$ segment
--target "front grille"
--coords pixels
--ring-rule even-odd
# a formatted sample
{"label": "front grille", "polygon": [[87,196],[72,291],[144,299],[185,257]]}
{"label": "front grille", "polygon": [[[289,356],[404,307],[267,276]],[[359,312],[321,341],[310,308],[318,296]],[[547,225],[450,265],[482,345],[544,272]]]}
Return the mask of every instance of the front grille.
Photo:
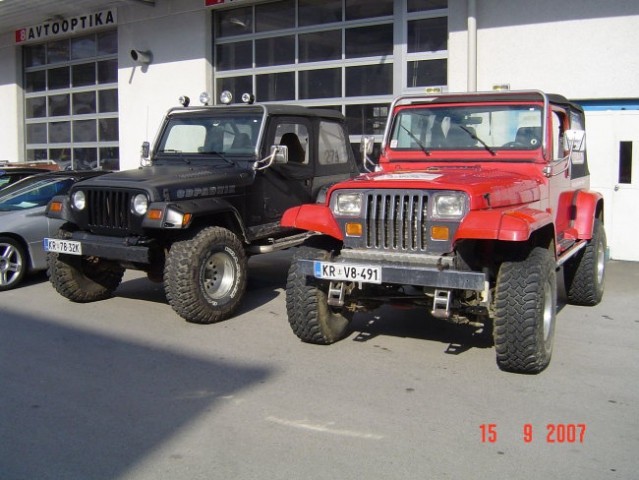
{"label": "front grille", "polygon": [[112,229],[122,231],[128,231],[131,227],[131,199],[134,193],[128,191],[93,189],[88,189],[83,191],[85,192],[88,209],[88,221],[89,227],[105,229]]}
{"label": "front grille", "polygon": [[427,247],[426,222],[428,215],[428,195],[421,192],[398,192],[374,192],[367,194],[366,240],[368,248],[410,251],[424,251]]}

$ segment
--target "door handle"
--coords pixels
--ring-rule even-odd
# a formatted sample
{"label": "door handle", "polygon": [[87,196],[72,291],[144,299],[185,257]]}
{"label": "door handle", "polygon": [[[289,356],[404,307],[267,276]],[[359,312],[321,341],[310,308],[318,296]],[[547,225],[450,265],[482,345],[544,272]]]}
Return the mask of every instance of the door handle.
{"label": "door handle", "polygon": [[617,190],[618,192],[620,188],[619,185],[615,185],[614,188],[615,193]]}

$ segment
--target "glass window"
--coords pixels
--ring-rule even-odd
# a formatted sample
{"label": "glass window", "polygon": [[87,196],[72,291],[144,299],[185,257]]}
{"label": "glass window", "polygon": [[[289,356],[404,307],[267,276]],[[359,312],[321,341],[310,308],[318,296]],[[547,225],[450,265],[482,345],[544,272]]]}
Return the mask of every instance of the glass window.
{"label": "glass window", "polygon": [[252,76],[238,76],[240,77],[222,78],[217,78],[216,85],[218,95],[223,91],[230,91],[236,101],[240,101],[241,97],[243,93],[250,93],[254,91],[253,89]]}
{"label": "glass window", "polygon": [[448,0],[407,0],[407,8],[408,12],[426,11],[430,10],[439,9],[443,9],[448,7]]}
{"label": "glass window", "polygon": [[276,131],[274,139],[274,144],[288,146],[289,163],[294,164],[309,164],[309,136],[307,127],[303,124],[293,123],[282,123],[277,125]]}
{"label": "glass window", "polygon": [[26,158],[27,162],[35,161],[40,160],[45,160],[49,159],[47,149],[27,149],[26,154]]}
{"label": "glass window", "polygon": [[46,53],[45,44],[36,45],[24,47],[24,67],[33,67],[45,65],[46,61]]}
{"label": "glass window", "polygon": [[215,28],[217,37],[223,37],[236,35],[249,34],[253,32],[253,24],[252,7],[249,6],[216,12],[215,19]]}
{"label": "glass window", "polygon": [[299,63],[337,60],[342,58],[342,30],[331,30],[329,31],[316,32],[299,35]]}
{"label": "glass window", "polygon": [[344,132],[340,125],[332,122],[321,121],[320,125],[319,138],[319,163],[322,165],[330,165],[347,163],[348,159],[348,140],[344,136]]}
{"label": "glass window", "polygon": [[294,0],[286,0],[277,2],[255,5],[255,32],[264,32],[295,27],[295,4]]}
{"label": "glass window", "polygon": [[118,118],[107,118],[98,120],[99,126],[99,141],[117,141],[119,133],[118,132]]}
{"label": "glass window", "polygon": [[346,68],[346,96],[383,95],[392,94],[392,84],[393,64],[377,64],[375,65],[370,65]]}
{"label": "glass window", "polygon": [[117,83],[118,79],[118,68],[117,59],[108,60],[97,62],[98,76],[98,84],[113,83]]}
{"label": "glass window", "polygon": [[256,84],[257,88],[256,97],[259,101],[276,101],[291,100],[295,99],[295,79],[293,71],[278,73],[259,75],[256,76]]}
{"label": "glass window", "polygon": [[250,41],[244,41],[217,45],[216,52],[216,66],[218,70],[240,69],[245,68],[251,68],[253,63],[252,61],[253,55],[252,46],[253,42],[249,40]]}
{"label": "glass window", "polygon": [[73,164],[75,169],[82,170],[95,169],[98,167],[97,158],[97,148],[73,148]]}
{"label": "glass window", "polygon": [[45,69],[40,71],[30,72],[26,73],[25,78],[25,92],[35,92],[42,91],[46,90],[46,73]]}
{"label": "glass window", "polygon": [[96,56],[96,40],[95,35],[87,35],[87,36],[72,38],[71,41],[71,60],[83,59]]}
{"label": "glass window", "polygon": [[85,92],[74,93],[72,96],[72,100],[73,104],[72,109],[73,115],[79,115],[92,114],[96,113],[96,91],[89,91]]}
{"label": "glass window", "polygon": [[256,41],[255,50],[255,59],[256,67],[274,66],[278,65],[291,64],[295,64],[295,37],[292,35],[290,36],[267,38]]}
{"label": "glass window", "polygon": [[37,118],[46,117],[46,97],[42,96],[43,97],[34,97],[26,99],[26,107],[25,112],[26,118]]}
{"label": "glass window", "polygon": [[439,59],[437,60],[432,60],[414,61],[408,62],[407,81],[407,87],[417,87],[447,85],[447,59]]}
{"label": "glass window", "polygon": [[119,167],[119,147],[103,147],[99,148],[100,160],[100,168],[107,170],[117,170]]}
{"label": "glass window", "polygon": [[380,25],[361,27],[346,29],[345,34],[345,42],[346,58],[354,58],[372,56],[377,56],[392,55],[393,51],[393,24]]}
{"label": "glass window", "polygon": [[411,21],[408,22],[408,39],[407,48],[409,53],[447,50],[447,39],[448,35],[447,20],[446,16],[445,17],[435,18]]}
{"label": "glass window", "polygon": [[65,88],[69,88],[70,84],[70,70],[68,66],[63,67],[48,69],[49,90],[52,90]]}
{"label": "glass window", "polygon": [[349,134],[354,135],[383,135],[389,110],[389,104],[365,104],[363,105],[347,105],[345,115],[346,116]]}
{"label": "glass window", "polygon": [[95,85],[96,80],[95,63],[91,62],[72,66],[72,85],[75,87],[82,86]]}
{"label": "glass window", "polygon": [[49,64],[69,61],[69,39],[59,40],[61,41],[49,42],[47,45],[47,60]]}
{"label": "glass window", "polygon": [[299,86],[300,90],[299,99],[342,97],[342,72],[341,68],[333,68],[331,69],[310,70],[299,72]]}
{"label": "glass window", "polygon": [[342,0],[298,0],[298,22],[300,27],[336,22],[342,21]]}
{"label": "glass window", "polygon": [[100,113],[111,112],[118,112],[118,89],[111,89],[109,90],[99,90],[98,95],[99,111]]}
{"label": "glass window", "polygon": [[117,54],[117,30],[110,30],[112,31],[102,32],[97,34],[97,52],[98,56],[108,55],[112,55]]}
{"label": "glass window", "polygon": [[70,114],[70,96],[67,94],[63,94],[61,95],[52,95],[48,97],[49,103],[49,116],[65,116]]}
{"label": "glass window", "polygon": [[47,123],[36,123],[34,124],[27,124],[26,127],[27,138],[27,142],[32,144],[41,143],[46,143],[47,139]]}
{"label": "glass window", "polygon": [[97,140],[96,123],[95,118],[90,120],[85,120],[73,121],[73,142],[93,142]]}
{"label": "glass window", "polygon": [[369,0],[346,0],[346,20],[353,20],[393,15],[393,0],[376,0],[374,3]]}
{"label": "glass window", "polygon": [[53,148],[49,149],[49,158],[57,162],[61,170],[63,170],[72,168],[71,162],[72,158],[71,153],[71,149],[67,147],[68,148]]}
{"label": "glass window", "polygon": [[70,122],[67,121],[63,122],[51,122],[49,125],[49,143],[66,143],[71,141],[71,127]]}

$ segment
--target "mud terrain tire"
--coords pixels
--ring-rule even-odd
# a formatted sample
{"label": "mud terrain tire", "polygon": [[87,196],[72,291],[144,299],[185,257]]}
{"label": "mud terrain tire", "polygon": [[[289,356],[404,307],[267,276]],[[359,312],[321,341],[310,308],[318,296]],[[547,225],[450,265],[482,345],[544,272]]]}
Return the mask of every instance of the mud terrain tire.
{"label": "mud terrain tire", "polygon": [[595,219],[592,238],[578,254],[564,265],[564,280],[568,302],[575,305],[593,306],[599,304],[602,298],[604,290],[605,268],[606,237],[605,230],[602,223],[599,219]]}

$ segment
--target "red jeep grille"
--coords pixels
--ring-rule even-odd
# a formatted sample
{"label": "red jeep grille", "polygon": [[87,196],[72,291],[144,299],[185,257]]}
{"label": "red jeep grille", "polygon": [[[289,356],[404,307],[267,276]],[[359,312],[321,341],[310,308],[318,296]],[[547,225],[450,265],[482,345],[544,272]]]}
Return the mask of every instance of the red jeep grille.
{"label": "red jeep grille", "polygon": [[368,248],[410,251],[425,251],[427,246],[426,223],[428,215],[428,195],[418,192],[376,192],[367,194],[366,242]]}

